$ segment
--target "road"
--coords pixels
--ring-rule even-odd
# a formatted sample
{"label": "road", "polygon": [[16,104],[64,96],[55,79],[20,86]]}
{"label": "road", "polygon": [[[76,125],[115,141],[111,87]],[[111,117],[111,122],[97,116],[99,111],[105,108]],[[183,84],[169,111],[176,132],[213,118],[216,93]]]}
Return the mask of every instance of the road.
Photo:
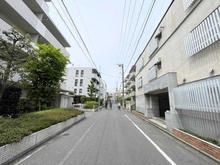
{"label": "road", "polygon": [[66,131],[21,157],[15,162],[11,164],[16,165],[170,165],[168,164],[177,165],[217,165],[217,163],[167,134],[148,123],[144,121],[125,110],[117,110],[115,105],[113,105],[113,109],[103,109],[97,112],[86,113],[86,118]]}

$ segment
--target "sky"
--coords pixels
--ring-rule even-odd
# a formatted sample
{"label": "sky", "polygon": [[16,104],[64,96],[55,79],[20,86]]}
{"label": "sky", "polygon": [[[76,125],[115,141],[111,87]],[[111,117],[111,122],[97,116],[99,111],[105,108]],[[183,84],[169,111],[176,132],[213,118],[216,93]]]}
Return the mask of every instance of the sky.
{"label": "sky", "polygon": [[[124,77],[126,77],[132,67],[135,63],[145,47],[161,19],[172,1],[173,0],[53,0],[47,3],[50,9],[50,17],[70,44],[72,46],[66,50],[70,53],[70,59],[71,63],[68,67],[74,66],[77,67],[94,67],[101,73],[102,79],[107,83],[107,91],[112,92],[121,87],[122,77],[122,68],[117,64],[123,64],[124,68]],[[80,38],[77,32],[79,32],[83,41]]]}

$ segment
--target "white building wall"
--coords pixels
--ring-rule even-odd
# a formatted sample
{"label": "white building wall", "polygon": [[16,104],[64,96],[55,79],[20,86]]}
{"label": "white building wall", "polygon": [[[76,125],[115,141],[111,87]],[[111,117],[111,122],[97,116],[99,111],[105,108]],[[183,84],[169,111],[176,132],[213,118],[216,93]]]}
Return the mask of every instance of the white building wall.
{"label": "white building wall", "polygon": [[[95,78],[99,81],[98,75],[96,73],[92,73],[93,68],[89,67],[70,67],[66,69],[66,72],[65,83],[62,84],[61,88],[64,89],[71,91],[72,91],[77,95],[84,95],[88,96],[87,92],[87,88],[90,83],[91,85],[91,82],[89,82],[93,79],[91,78]],[[94,83],[95,87],[98,89],[99,89],[99,85],[96,83]],[[83,81],[83,86],[80,86],[80,82],[81,78]],[[84,72],[83,77],[81,77],[81,73],[82,69]],[[78,82],[77,86],[75,86],[75,82],[77,78]],[[79,93],[80,89],[82,90],[82,93]],[[76,72],[78,70],[78,75],[77,77]],[[77,91],[76,93],[74,92],[75,90]],[[101,82],[101,79],[100,80]]]}
{"label": "white building wall", "polygon": [[[22,25],[23,26],[17,25],[6,15],[11,13],[5,13],[3,10],[1,14],[1,10],[0,12],[0,17],[2,17],[4,21],[8,23],[11,26],[5,26],[4,24],[0,24],[0,29],[3,30],[7,30],[13,26],[14,27],[18,28],[25,33],[28,33],[23,29],[33,29],[30,31],[35,31],[35,39],[36,37],[36,33],[38,37],[43,37],[45,40],[46,41],[51,44],[55,47],[60,49],[63,54],[69,57],[69,53],[66,50],[61,44],[53,35],[50,31],[50,29],[47,29],[40,19],[34,14],[22,0],[15,0],[17,1],[11,0],[3,0],[0,4],[2,3],[11,10],[16,14],[14,17],[14,19],[21,19],[22,22],[26,22]],[[41,0],[38,0],[37,2],[45,13],[41,13],[44,14],[46,14],[48,18],[48,13],[49,9],[45,2]],[[33,42],[36,42],[36,38],[35,41]]]}

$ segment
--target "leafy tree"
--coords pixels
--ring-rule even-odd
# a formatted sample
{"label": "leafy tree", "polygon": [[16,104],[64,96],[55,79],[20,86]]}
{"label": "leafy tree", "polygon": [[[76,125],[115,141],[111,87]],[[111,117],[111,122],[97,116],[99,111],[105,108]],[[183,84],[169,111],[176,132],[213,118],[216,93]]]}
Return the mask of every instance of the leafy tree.
{"label": "leafy tree", "polygon": [[96,93],[96,89],[94,85],[94,83],[91,79],[90,83],[92,83],[88,85],[87,90],[88,93],[87,93],[89,97],[93,99],[94,98],[95,98]]}
{"label": "leafy tree", "polygon": [[63,82],[63,77],[65,72],[65,68],[69,61],[67,57],[66,57],[61,53],[59,49],[54,48],[52,45],[42,44],[38,44],[38,49],[36,49],[36,51],[35,55],[30,58],[28,62],[25,66],[25,69],[26,73],[22,75],[24,87],[27,88],[28,92],[28,96],[34,103],[36,107],[40,110],[41,110],[42,106],[49,105],[54,99],[58,94],[59,92],[61,82]]}
{"label": "leafy tree", "polygon": [[30,39],[29,35],[23,35],[18,31],[16,29],[12,28],[11,30],[5,31],[2,32],[3,36],[0,36],[0,101],[2,98],[2,96],[5,90],[10,87],[16,83],[17,82],[13,81],[13,78],[17,73],[19,77],[19,75],[23,70],[23,66],[25,63],[28,56],[33,53],[33,48],[30,43]]}

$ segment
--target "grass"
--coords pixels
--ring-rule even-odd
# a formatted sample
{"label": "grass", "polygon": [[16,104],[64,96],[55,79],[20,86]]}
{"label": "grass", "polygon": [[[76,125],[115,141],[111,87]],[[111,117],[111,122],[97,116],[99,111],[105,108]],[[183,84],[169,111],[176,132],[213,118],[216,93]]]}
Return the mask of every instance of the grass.
{"label": "grass", "polygon": [[220,146],[220,143],[216,140],[210,138],[206,138],[192,132],[187,130],[181,129],[180,130],[182,131],[192,135],[203,140],[211,143],[215,145]]}
{"label": "grass", "polygon": [[15,142],[18,142],[24,137],[38,131],[51,126],[60,122],[66,121],[66,120],[81,114],[84,112],[71,108],[61,108],[59,109],[53,109],[35,112],[24,114],[20,116],[17,118],[11,119],[13,118],[6,118],[4,117],[0,118],[0,146],[1,146]]}

